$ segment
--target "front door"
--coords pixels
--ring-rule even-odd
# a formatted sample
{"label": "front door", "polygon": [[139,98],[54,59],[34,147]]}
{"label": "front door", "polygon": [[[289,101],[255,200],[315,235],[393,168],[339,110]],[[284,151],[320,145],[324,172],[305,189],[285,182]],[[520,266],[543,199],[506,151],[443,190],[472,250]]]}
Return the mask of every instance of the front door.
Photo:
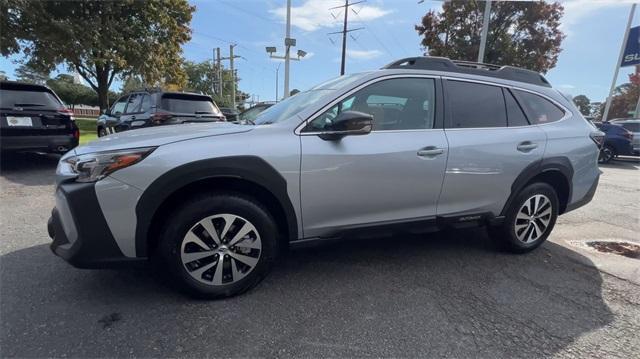
{"label": "front door", "polygon": [[[442,115],[442,109],[437,102],[440,98],[440,79],[424,77],[397,77],[378,80],[348,94],[313,118],[301,132],[302,161],[301,166],[301,205],[305,238],[328,237],[350,228],[389,223],[426,220],[434,218],[446,163],[448,145],[444,132],[437,124]],[[324,140],[313,133],[330,130],[331,120],[340,113],[348,110],[366,112],[374,116],[373,130],[369,135],[357,136],[346,136],[339,140]]]}

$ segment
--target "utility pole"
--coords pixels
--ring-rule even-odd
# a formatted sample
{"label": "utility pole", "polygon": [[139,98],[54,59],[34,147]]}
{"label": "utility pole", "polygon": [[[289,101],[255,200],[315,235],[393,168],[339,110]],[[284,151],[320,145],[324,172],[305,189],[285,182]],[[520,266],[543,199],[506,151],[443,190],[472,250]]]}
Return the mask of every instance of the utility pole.
{"label": "utility pole", "polygon": [[338,6],[328,9],[331,10],[340,8],[344,8],[343,30],[335,32],[329,33],[329,35],[334,34],[342,34],[342,45],[341,66],[340,75],[344,75],[345,71],[346,51],[346,43],[347,39],[346,36],[348,32],[356,31],[363,29],[363,27],[352,29],[347,29],[348,21],[348,13],[351,6],[367,1],[366,0],[358,1],[353,3],[349,3],[349,0],[345,0],[345,5]]}
{"label": "utility pole", "polygon": [[623,41],[621,45],[619,56],[615,65],[615,70],[610,89],[601,121],[605,122],[607,119],[611,104],[613,91],[614,91],[618,76],[619,71],[622,61],[624,52],[628,39],[630,29],[633,19],[635,11],[636,5],[634,2],[631,7],[627,24],[625,30]]}
{"label": "utility pole", "polygon": [[217,64],[218,80],[218,94],[222,99],[223,91],[223,84],[222,73],[221,58],[220,47],[216,48],[216,60]]}
{"label": "utility pole", "polygon": [[[234,55],[233,49],[238,44],[230,44],[230,57],[222,57],[221,60],[228,60],[230,61],[231,83],[232,81],[231,92],[232,92],[231,97],[233,108],[237,107],[236,106],[236,100],[235,96],[236,90],[236,76],[234,68],[234,59],[242,57],[238,55]],[[222,67],[220,67],[221,79],[222,84],[222,77],[223,73],[222,71]],[[222,86],[221,91],[222,93]]]}
{"label": "utility pole", "polygon": [[491,4],[491,0],[487,0],[485,4],[484,14],[483,19],[483,25],[481,33],[481,40],[477,63],[483,63],[485,52],[486,43],[490,17]]}
{"label": "utility pole", "polygon": [[235,96],[236,92],[236,75],[234,69],[234,55],[233,50],[236,45],[231,43],[230,48],[230,54],[229,58],[230,62],[230,69],[232,76],[231,93],[232,103],[232,107],[235,111],[236,107],[236,100]]}

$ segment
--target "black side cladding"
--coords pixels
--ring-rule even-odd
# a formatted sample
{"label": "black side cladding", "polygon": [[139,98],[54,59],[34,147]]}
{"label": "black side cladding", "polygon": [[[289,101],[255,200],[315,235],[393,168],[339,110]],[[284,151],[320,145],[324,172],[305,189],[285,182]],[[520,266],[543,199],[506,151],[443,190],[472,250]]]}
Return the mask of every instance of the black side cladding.
{"label": "black side cladding", "polygon": [[287,192],[287,182],[274,168],[261,158],[254,156],[230,156],[196,161],[172,169],[158,178],[145,190],[136,207],[137,222],[136,237],[136,253],[138,257],[147,257],[147,240],[153,218],[156,212],[171,195],[182,188],[196,182],[207,179],[224,178],[235,178],[248,181],[267,190],[277,199],[285,214],[290,241],[298,238],[297,218],[294,209]]}
{"label": "black side cladding", "polygon": [[523,170],[513,183],[511,187],[511,193],[502,210],[499,216],[504,216],[515,198],[529,181],[540,174],[553,171],[558,172],[564,176],[567,181],[569,186],[568,201],[570,201],[572,196],[572,182],[574,170],[569,160],[565,157],[549,157],[533,162]]}

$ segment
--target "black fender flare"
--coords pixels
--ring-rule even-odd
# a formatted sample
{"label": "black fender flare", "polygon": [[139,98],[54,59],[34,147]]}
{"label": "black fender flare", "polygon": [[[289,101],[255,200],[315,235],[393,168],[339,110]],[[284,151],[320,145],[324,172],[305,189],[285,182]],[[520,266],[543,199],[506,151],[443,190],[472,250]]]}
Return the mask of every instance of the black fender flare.
{"label": "black fender flare", "polygon": [[278,201],[285,214],[287,227],[290,241],[298,239],[298,223],[294,208],[289,198],[287,190],[287,183],[280,173],[264,160],[255,156],[229,156],[195,161],[176,167],[157,178],[149,185],[140,198],[136,206],[137,225],[135,238],[136,244],[136,256],[141,257],[147,257],[147,240],[153,218],[160,206],[176,191],[188,185],[202,180],[220,178],[234,178],[246,180],[270,192]]}
{"label": "black fender flare", "polygon": [[568,158],[559,156],[541,159],[533,162],[523,169],[511,186],[511,192],[501,211],[500,216],[505,216],[507,211],[516,197],[530,180],[543,173],[553,171],[558,172],[564,176],[568,183],[569,190],[567,203],[571,201],[572,195],[572,181],[574,172],[573,167]]}

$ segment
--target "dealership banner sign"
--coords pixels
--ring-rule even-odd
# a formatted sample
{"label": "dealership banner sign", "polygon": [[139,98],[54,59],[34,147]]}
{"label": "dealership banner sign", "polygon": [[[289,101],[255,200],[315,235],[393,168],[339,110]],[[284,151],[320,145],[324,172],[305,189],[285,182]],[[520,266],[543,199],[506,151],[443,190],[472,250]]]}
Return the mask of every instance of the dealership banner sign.
{"label": "dealership banner sign", "polygon": [[622,67],[640,64],[640,26],[629,29],[629,33],[622,61],[621,66]]}

